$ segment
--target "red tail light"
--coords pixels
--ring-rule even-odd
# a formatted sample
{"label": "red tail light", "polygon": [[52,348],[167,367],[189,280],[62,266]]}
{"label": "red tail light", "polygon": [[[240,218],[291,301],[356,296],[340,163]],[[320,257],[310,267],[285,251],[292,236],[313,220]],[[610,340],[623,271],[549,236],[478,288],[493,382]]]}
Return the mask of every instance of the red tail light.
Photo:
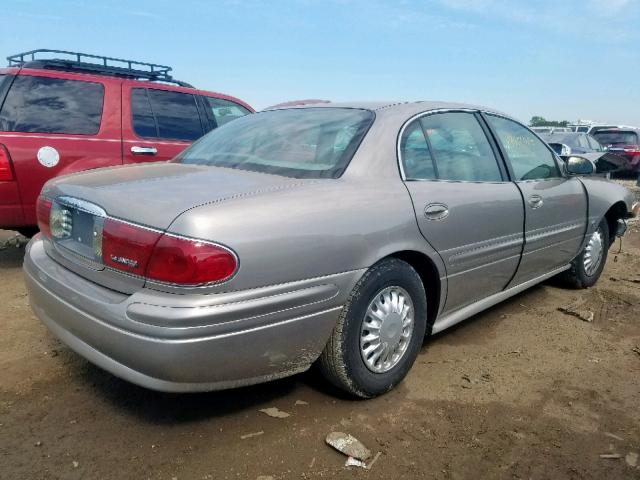
{"label": "red tail light", "polygon": [[11,181],[14,179],[13,174],[11,168],[11,163],[10,159],[9,154],[5,146],[0,144],[0,181]]}
{"label": "red tail light", "polygon": [[148,262],[156,243],[162,234],[159,232],[111,219],[106,219],[103,226],[102,245],[102,259],[104,265],[119,270],[141,276],[145,274]]}
{"label": "red tail light", "polygon": [[39,196],[37,200],[36,209],[36,214],[38,226],[42,234],[47,237],[51,237],[50,224],[50,214],[52,207],[52,201],[45,197]]}
{"label": "red tail light", "polygon": [[110,268],[145,277],[149,280],[180,285],[198,285],[221,282],[230,278],[237,269],[237,261],[235,255],[225,248],[214,244],[170,235],[111,219],[106,219],[103,227],[102,246],[102,259],[104,264]]}
{"label": "red tail light", "polygon": [[234,273],[237,267],[237,261],[235,255],[225,248],[209,243],[167,235],[163,235],[156,245],[147,269],[147,278],[162,282],[189,285],[197,285],[223,281],[229,279]]}
{"label": "red tail light", "polygon": [[623,150],[625,153],[634,154],[640,154],[640,145],[628,145],[630,146],[625,146]]}

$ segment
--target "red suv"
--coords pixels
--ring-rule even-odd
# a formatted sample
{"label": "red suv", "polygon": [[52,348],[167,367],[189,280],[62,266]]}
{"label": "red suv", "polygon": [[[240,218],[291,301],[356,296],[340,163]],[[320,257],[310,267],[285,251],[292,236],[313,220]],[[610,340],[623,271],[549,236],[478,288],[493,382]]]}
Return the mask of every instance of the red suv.
{"label": "red suv", "polygon": [[231,96],[199,90],[170,76],[171,68],[166,66],[56,50],[37,50],[8,57],[9,67],[0,70],[0,229],[14,229],[29,236],[37,231],[35,203],[43,184],[52,177],[90,169],[140,162],[170,160],[193,141],[214,128],[253,111],[248,104]]}

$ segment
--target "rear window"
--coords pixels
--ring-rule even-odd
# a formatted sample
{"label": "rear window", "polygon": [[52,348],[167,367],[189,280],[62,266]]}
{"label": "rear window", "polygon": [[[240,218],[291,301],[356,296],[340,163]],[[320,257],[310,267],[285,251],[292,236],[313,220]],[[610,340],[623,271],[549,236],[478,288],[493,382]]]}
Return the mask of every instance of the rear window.
{"label": "rear window", "polygon": [[133,130],[139,136],[145,138],[154,138],[184,141],[192,141],[202,136],[204,132],[194,95],[185,93],[151,89],[136,88],[132,90],[131,101]]}
{"label": "rear window", "polygon": [[22,75],[16,77],[10,89],[0,112],[0,131],[93,135],[99,132],[103,106],[104,86],[99,83],[44,77],[26,76]]}
{"label": "rear window", "polygon": [[594,136],[600,144],[605,145],[613,145],[617,144],[632,145],[636,145],[639,143],[637,133],[629,131],[625,132],[610,132],[602,131],[600,132],[596,132]]}
{"label": "rear window", "polygon": [[375,117],[373,112],[367,110],[340,108],[305,108],[269,111],[245,116],[212,131],[177,157],[175,161],[180,163],[205,165],[268,173],[300,178],[335,178],[342,175]]}
{"label": "rear window", "polygon": [[233,120],[251,113],[249,110],[240,105],[228,100],[210,97],[205,97],[205,100],[215,120],[216,126],[221,126]]}

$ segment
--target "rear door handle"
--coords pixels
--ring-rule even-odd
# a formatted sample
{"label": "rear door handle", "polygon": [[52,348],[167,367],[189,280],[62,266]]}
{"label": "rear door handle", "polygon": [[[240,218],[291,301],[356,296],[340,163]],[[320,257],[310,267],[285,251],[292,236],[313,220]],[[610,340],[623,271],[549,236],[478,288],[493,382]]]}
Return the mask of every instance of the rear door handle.
{"label": "rear door handle", "polygon": [[445,218],[449,215],[449,210],[447,205],[440,203],[433,203],[427,205],[424,210],[425,217],[429,220],[441,220]]}
{"label": "rear door handle", "polygon": [[528,202],[530,206],[534,209],[540,208],[543,204],[543,198],[539,195],[533,195],[529,198]]}
{"label": "rear door handle", "polygon": [[131,149],[131,153],[135,155],[156,155],[158,150],[154,147],[150,147],[132,146]]}

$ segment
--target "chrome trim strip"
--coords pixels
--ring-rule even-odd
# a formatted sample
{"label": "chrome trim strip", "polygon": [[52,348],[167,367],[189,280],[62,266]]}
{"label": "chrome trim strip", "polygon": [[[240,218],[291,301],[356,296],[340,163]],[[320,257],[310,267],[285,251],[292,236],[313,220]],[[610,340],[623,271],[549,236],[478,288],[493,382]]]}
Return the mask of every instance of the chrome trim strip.
{"label": "chrome trim strip", "polygon": [[54,201],[64,206],[70,207],[84,212],[101,218],[106,218],[107,214],[105,210],[97,205],[87,201],[68,196],[55,197]]}
{"label": "chrome trim strip", "polygon": [[487,297],[476,302],[446,315],[441,318],[437,319],[432,328],[432,333],[438,333],[450,327],[467,319],[476,314],[501,302],[512,296],[525,290],[536,284],[537,284],[570,268],[570,263],[543,275]]}

